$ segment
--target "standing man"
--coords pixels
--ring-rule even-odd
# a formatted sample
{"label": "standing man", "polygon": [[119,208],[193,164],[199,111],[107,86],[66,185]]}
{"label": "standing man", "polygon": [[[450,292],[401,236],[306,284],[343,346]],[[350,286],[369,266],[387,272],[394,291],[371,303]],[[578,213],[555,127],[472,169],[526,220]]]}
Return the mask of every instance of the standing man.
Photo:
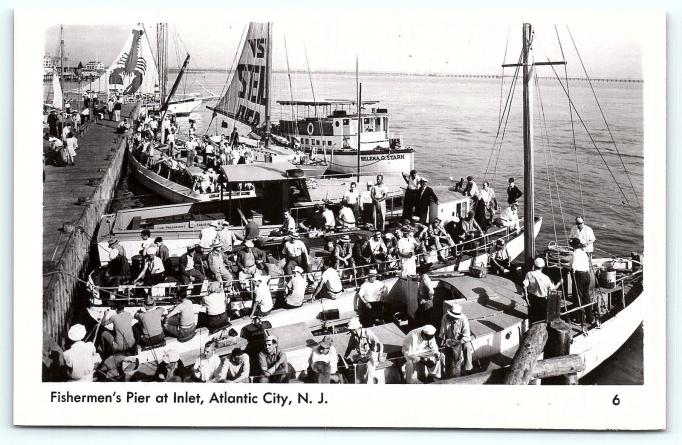
{"label": "standing man", "polygon": [[536,258],[534,262],[534,270],[528,272],[523,281],[523,296],[529,306],[528,316],[529,324],[546,321],[547,311],[547,300],[549,292],[557,289],[563,280],[561,280],[556,284],[552,283],[551,279],[541,271],[545,266],[545,261],[541,258]]}
{"label": "standing man", "polygon": [[156,237],[154,241],[154,244],[157,248],[157,252],[156,256],[160,258],[161,260],[165,265],[166,258],[167,260],[170,256],[168,247],[164,244],[163,245],[163,241],[162,237]]}
{"label": "standing man", "polygon": [[414,329],[408,333],[403,342],[402,351],[406,360],[405,369],[405,379],[408,384],[423,383],[431,382],[435,378],[441,378],[441,366],[442,354],[439,350],[435,337],[436,329],[433,325],[425,325],[425,326]]}
{"label": "standing man", "polygon": [[370,224],[375,225],[374,217],[373,204],[371,192],[373,185],[371,181],[366,182],[366,190],[360,193],[359,202],[360,209],[362,213],[362,222],[366,224]]}
{"label": "standing man", "polygon": [[220,229],[220,224],[216,221],[211,221],[208,227],[204,227],[200,232],[200,236],[199,245],[206,254],[212,247],[217,237],[219,227]]}
{"label": "standing man", "polygon": [[108,116],[110,121],[113,120],[114,102],[113,98],[111,96],[108,98],[107,105],[107,110]]}
{"label": "standing man", "polygon": [[435,285],[428,275],[431,266],[427,263],[420,267],[420,278],[417,291],[417,299],[418,305],[414,316],[415,322],[419,325],[425,325],[432,322],[433,300],[435,293]]}
{"label": "standing man", "polygon": [[477,185],[474,180],[474,176],[468,176],[466,185],[464,188],[463,192],[462,192],[464,196],[468,196],[474,198],[479,196],[479,189]]}
{"label": "standing man", "polygon": [[386,203],[386,199],[388,192],[387,186],[383,183],[383,175],[377,175],[376,183],[371,190],[371,194],[376,220],[376,229],[383,231],[385,227]]}
{"label": "standing man", "polygon": [[351,182],[350,187],[344,194],[342,201],[347,203],[351,209],[354,215],[354,221],[359,219],[359,194],[357,190],[357,186],[356,182]]}
{"label": "standing man", "polygon": [[[573,288],[574,301],[576,306],[580,306],[589,304],[593,302],[590,290],[591,281],[590,264],[590,260],[580,239],[576,238],[570,238],[569,245],[574,249],[571,261],[571,268],[575,282]],[[593,304],[580,311],[581,322],[585,321],[589,324],[593,324],[595,321]],[[585,320],[581,320],[584,316]]]}
{"label": "standing man", "polygon": [[114,120],[117,122],[121,121],[120,120],[122,105],[120,98],[121,97],[117,97],[114,104],[113,108],[114,116]]}
{"label": "standing man", "polygon": [[414,208],[416,204],[417,191],[419,187],[419,182],[422,178],[417,173],[417,171],[413,169],[407,174],[403,172],[402,174],[403,178],[407,184],[403,202],[403,206],[402,219],[410,219],[414,213]]}
{"label": "standing man", "polygon": [[241,239],[238,235],[231,231],[229,227],[231,225],[226,220],[222,222],[222,229],[217,234],[217,238],[221,244],[224,251],[227,252],[231,252],[233,248],[237,241]]}
{"label": "standing man", "polygon": [[420,221],[424,224],[428,224],[429,214],[430,207],[432,203],[438,204],[438,199],[432,188],[427,185],[428,180],[422,177],[419,181],[419,188],[416,193],[415,211],[415,215],[419,217]]}
{"label": "standing man", "polygon": [[247,216],[247,223],[244,230],[245,230],[244,236],[246,240],[251,240],[259,238],[259,231],[260,227],[254,220],[252,213]]}
{"label": "standing man", "polygon": [[364,325],[372,325],[377,318],[381,319],[383,314],[383,299],[389,291],[383,281],[377,279],[377,269],[370,269],[367,280],[360,287],[358,294],[359,302],[358,300],[359,312],[365,321]]}
{"label": "standing man", "polygon": [[519,188],[515,185],[515,180],[513,177],[509,177],[509,184],[507,189],[507,193],[508,199],[507,201],[510,205],[518,201],[518,200],[523,194]]}
{"label": "standing man", "polygon": [[591,261],[594,249],[594,243],[596,240],[596,238],[591,227],[587,226],[584,222],[583,217],[577,217],[575,220],[575,226],[571,228],[570,238],[577,238],[582,244],[585,252]]}
{"label": "standing man", "polygon": [[187,153],[186,165],[189,167],[193,166],[194,160],[196,156],[196,152],[198,145],[196,141],[194,136],[192,135],[186,143],[185,146]]}
{"label": "standing man", "polygon": [[473,355],[473,347],[471,343],[471,336],[468,318],[463,314],[462,307],[458,304],[454,304],[446,313],[443,317],[441,322],[440,337],[444,348],[445,372],[447,378],[460,376],[464,372],[470,371],[473,367],[472,361]]}

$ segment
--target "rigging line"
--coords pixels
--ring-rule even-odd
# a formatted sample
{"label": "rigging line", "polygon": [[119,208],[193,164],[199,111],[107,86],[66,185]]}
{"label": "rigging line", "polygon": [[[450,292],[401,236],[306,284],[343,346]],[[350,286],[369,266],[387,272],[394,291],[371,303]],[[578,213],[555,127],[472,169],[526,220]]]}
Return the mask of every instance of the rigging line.
{"label": "rigging line", "polygon": [[569,27],[567,25],[567,30],[575,49],[577,55],[583,69],[585,75],[594,97],[603,120],[615,149],[617,153],[629,182],[638,204],[640,204],[639,198],[626,166],[620,152],[602,108],[597,96],[590,77],[588,74],[585,66]]}
{"label": "rigging line", "polygon": [[[505,120],[504,126],[500,140],[499,147],[492,178],[491,182],[495,185],[495,181],[497,170],[498,165],[501,154],[504,138],[506,134],[506,130],[511,112],[511,101],[510,106],[507,112],[507,116]],[[520,69],[520,65],[516,71],[515,77],[516,81],[512,83],[511,96],[512,100],[515,90],[516,86],[518,83],[518,76]]]}
{"label": "rigging line", "polygon": [[[318,111],[317,102],[315,94],[314,82],[312,73],[310,69],[309,61],[305,44],[304,45],[304,51],[306,62],[306,66],[308,73],[309,80],[313,97],[313,101],[315,105],[314,108],[314,117],[317,119],[318,115]],[[321,120],[317,120],[319,133],[320,131],[320,137],[322,134],[322,124]],[[361,130],[358,128],[358,132]],[[311,145],[311,151],[312,149],[312,143]],[[360,147],[357,148],[360,150]]]}
{"label": "rigging line", "polygon": [[[520,54],[518,59],[517,66],[513,75],[506,101],[503,113],[504,118],[504,111],[508,112],[507,113],[507,121],[510,112],[512,99],[513,99],[513,92],[517,81],[520,68],[519,64],[520,64],[522,55]],[[500,136],[500,132],[502,125],[501,120],[498,124],[498,126],[489,157],[488,162],[486,166],[484,177],[487,176],[490,166],[490,164],[494,155],[498,140]],[[492,181],[494,186],[494,181]]]}
{"label": "rigging line", "polygon": [[535,79],[536,93],[537,91],[539,109],[541,113],[545,135],[547,149],[549,153],[549,157],[555,184],[561,217],[564,234],[565,238],[568,239],[568,234],[566,228],[565,220],[562,203],[560,190],[557,178],[556,170],[554,162],[548,132],[546,116],[540,90],[539,79],[537,75],[537,69],[534,74]]}
{"label": "rigging line", "polygon": [[289,60],[285,33],[283,37],[284,41],[285,57],[286,58],[287,70],[289,89],[291,101],[291,117],[294,124],[294,135],[298,137],[298,129],[297,120],[295,115],[295,111],[293,95],[293,90]]}
{"label": "rigging line", "polygon": [[[581,215],[584,219],[585,210],[584,209],[584,196],[583,192],[581,174],[578,156],[573,115],[573,111],[569,103],[568,105],[571,127],[572,140],[573,144],[576,169],[578,180],[581,209]],[[557,27],[555,24],[555,31],[562,58],[562,60],[566,60]],[[564,64],[564,72],[567,92],[570,95],[569,81],[566,64]]]}
{"label": "rigging line", "polygon": [[614,174],[601,151],[598,147],[592,135],[581,116],[572,100],[568,94],[565,87],[553,65],[549,65],[561,87],[568,98],[570,104],[586,132],[592,144],[598,153],[609,173],[624,199],[623,204],[627,204],[632,210],[634,210],[622,188],[616,179]]}
{"label": "rigging line", "polygon": [[500,94],[499,108],[498,115],[498,127],[501,123],[503,118],[502,102],[504,82],[504,77],[506,60],[508,49],[509,39],[510,35],[511,27],[508,27],[508,29],[503,60],[501,77]]}

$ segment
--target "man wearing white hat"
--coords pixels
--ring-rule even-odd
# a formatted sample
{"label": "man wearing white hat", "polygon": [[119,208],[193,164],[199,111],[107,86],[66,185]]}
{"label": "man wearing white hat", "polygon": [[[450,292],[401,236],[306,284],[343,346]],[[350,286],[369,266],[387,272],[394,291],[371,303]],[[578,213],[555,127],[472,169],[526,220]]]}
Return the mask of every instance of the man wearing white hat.
{"label": "man wearing white hat", "polygon": [[230,225],[228,221],[221,221],[222,228],[217,234],[217,238],[222,245],[224,251],[228,252],[232,251],[233,247],[237,241],[243,239],[238,235],[230,230]]}
{"label": "man wearing white hat", "polygon": [[458,304],[453,304],[451,308],[445,313],[441,321],[441,326],[439,336],[442,342],[444,350],[445,374],[447,378],[460,376],[462,371],[469,372],[473,367],[472,361],[473,355],[473,347],[471,343],[471,336],[468,318],[463,314],[462,307]]}
{"label": "man wearing white hat", "polygon": [[216,280],[228,286],[232,283],[233,276],[225,263],[225,260],[222,249],[222,245],[217,239],[212,246],[212,249],[208,256],[207,261],[210,270]]}
{"label": "man wearing white hat", "polygon": [[528,317],[530,324],[537,322],[542,322],[546,321],[547,313],[547,299],[549,292],[557,289],[561,284],[563,280],[561,280],[556,284],[552,283],[551,279],[541,271],[545,266],[545,262],[543,258],[536,258],[534,262],[534,270],[528,272],[523,281],[523,296],[529,306]]}
{"label": "man wearing white hat", "polygon": [[303,303],[307,284],[305,278],[303,275],[303,269],[298,265],[293,268],[293,274],[289,281],[287,282],[285,290],[285,302],[287,308],[299,308]]}
{"label": "man wearing white hat", "polygon": [[371,269],[365,282],[360,287],[358,292],[359,304],[359,312],[363,317],[367,324],[373,324],[376,318],[381,318],[383,307],[383,300],[388,292],[386,285],[380,280],[376,279],[378,274],[376,269]]}
{"label": "man wearing white hat", "polygon": [[83,341],[86,334],[86,330],[84,326],[80,324],[75,324],[68,330],[68,337],[73,343],[70,348],[63,353],[64,362],[68,369],[69,378],[73,381],[93,381],[94,371],[95,367],[101,362],[101,358],[97,352],[93,343]]}
{"label": "man wearing white hat", "polygon": [[216,221],[211,221],[209,226],[202,228],[200,234],[200,239],[199,244],[206,254],[214,243],[217,237],[218,230],[221,225]]}
{"label": "man wearing white hat", "polygon": [[309,261],[308,250],[305,244],[297,233],[291,234],[293,235],[288,236],[284,244],[283,253],[287,261],[284,268],[285,275],[292,275],[295,267],[299,267],[306,271],[308,270]]}
{"label": "man wearing white hat", "polygon": [[431,381],[435,378],[441,378],[441,363],[443,354],[439,350],[435,337],[436,329],[433,325],[424,325],[426,326],[416,328],[409,332],[403,341],[402,352],[406,360],[405,369],[405,376],[406,382],[410,384],[421,383],[427,383]]}
{"label": "man wearing white hat", "polygon": [[144,260],[143,267],[138,276],[135,278],[134,283],[137,285],[153,286],[164,281],[165,277],[165,269],[162,260],[157,255],[157,247],[153,245],[146,249]]}
{"label": "man wearing white hat", "polygon": [[269,276],[264,276],[260,274],[255,274],[252,279],[254,287],[254,296],[252,308],[251,317],[257,316],[262,317],[269,315],[273,307],[273,303],[271,291],[269,285]]}
{"label": "man wearing white hat", "polygon": [[570,238],[578,238],[582,244],[585,251],[590,259],[591,261],[594,248],[594,242],[597,241],[592,228],[585,224],[582,217],[577,217],[575,220],[575,225],[571,229]]}
{"label": "man wearing white hat", "polygon": [[359,318],[352,318],[347,326],[351,336],[344,354],[344,359],[352,361],[355,365],[355,382],[360,383],[375,384],[375,368],[384,349],[383,345],[374,333],[362,327]]}
{"label": "man wearing white hat", "polygon": [[257,270],[257,265],[256,256],[254,252],[254,241],[249,239],[244,242],[244,248],[237,253],[237,260],[236,260],[239,272],[239,279],[241,283],[245,284],[247,279],[253,276]]}

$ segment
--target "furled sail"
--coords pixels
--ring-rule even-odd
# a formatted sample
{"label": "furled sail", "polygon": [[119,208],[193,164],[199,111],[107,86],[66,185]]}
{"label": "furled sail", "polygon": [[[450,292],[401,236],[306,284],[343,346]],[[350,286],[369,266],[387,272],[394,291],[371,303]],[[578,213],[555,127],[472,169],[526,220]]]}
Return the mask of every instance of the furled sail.
{"label": "furled sail", "polygon": [[158,94],[159,88],[159,76],[155,60],[150,46],[149,39],[143,26],[139,25],[132,30],[121,51],[104,74],[99,78],[90,83],[87,90],[98,91],[102,85],[106,92],[115,92],[125,95],[151,95]]}
{"label": "furled sail", "polygon": [[266,112],[268,101],[268,62],[268,52],[271,48],[271,23],[255,23],[251,22],[249,27],[237,66],[230,78],[227,90],[212,110],[232,118],[253,128],[262,126],[265,122]]}
{"label": "furled sail", "polygon": [[61,86],[61,81],[59,76],[54,69],[52,79],[52,88],[53,92],[52,107],[59,109],[61,109],[63,105],[63,94]]}

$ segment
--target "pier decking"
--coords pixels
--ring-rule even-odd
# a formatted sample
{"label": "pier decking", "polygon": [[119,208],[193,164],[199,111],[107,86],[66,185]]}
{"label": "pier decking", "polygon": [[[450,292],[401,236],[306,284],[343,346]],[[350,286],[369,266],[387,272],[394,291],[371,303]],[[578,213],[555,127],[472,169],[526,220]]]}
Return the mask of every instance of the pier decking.
{"label": "pier decking", "polygon": [[[91,238],[94,234],[98,221],[109,205],[122,170],[125,148],[125,137],[115,132],[118,122],[103,120],[85,125],[78,136],[79,149],[74,160],[75,166],[58,167],[50,165],[44,166],[45,178],[43,192],[43,285],[44,334],[62,344],[72,308],[75,290],[78,284],[76,276],[80,276],[88,263]],[[134,116],[137,110],[135,104],[125,104],[122,110],[122,118]]]}

